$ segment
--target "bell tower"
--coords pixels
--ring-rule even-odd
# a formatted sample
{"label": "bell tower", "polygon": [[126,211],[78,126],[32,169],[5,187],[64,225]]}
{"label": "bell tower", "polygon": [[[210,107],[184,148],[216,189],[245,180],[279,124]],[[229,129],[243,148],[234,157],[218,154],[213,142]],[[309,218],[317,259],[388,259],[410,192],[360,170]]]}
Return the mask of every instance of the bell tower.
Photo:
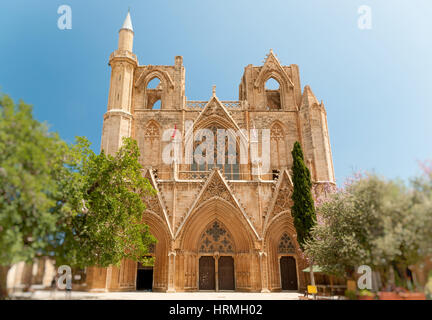
{"label": "bell tower", "polygon": [[136,56],[133,52],[133,42],[134,32],[129,11],[122,27],[119,31],[118,49],[111,54],[109,60],[109,64],[112,68],[109,93],[107,111],[104,116],[103,131],[102,136],[101,147],[107,154],[114,154],[121,145],[122,137],[131,137],[132,115],[132,96],[134,72],[138,64]]}

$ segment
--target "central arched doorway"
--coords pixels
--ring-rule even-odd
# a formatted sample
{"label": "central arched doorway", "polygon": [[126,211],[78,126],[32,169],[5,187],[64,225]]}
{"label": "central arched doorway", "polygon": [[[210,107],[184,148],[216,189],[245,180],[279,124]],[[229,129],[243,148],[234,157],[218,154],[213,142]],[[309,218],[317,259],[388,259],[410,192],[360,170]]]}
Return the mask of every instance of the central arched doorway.
{"label": "central arched doorway", "polygon": [[[234,260],[232,256],[221,256],[216,259],[212,256],[201,256],[199,260],[199,290],[235,290],[234,264]],[[216,277],[217,281],[218,286],[216,286]]]}
{"label": "central arched doorway", "polygon": [[[214,268],[215,291],[224,290],[253,291],[259,287],[259,267],[255,252],[253,248],[255,233],[242,218],[242,213],[227,200],[222,197],[229,197],[228,190],[224,190],[223,180],[219,176],[219,172],[215,171],[212,175],[202,196],[201,202],[185,221],[184,226],[179,230],[180,247],[185,254],[177,256],[176,267],[181,268],[178,282],[181,289],[187,291],[193,291],[204,290],[205,286],[200,285],[200,257],[208,256],[213,258]],[[229,289],[219,289],[219,283],[220,270],[219,261],[222,257],[231,257],[232,261],[228,262],[230,267],[226,267],[229,275],[228,279],[234,279],[234,286],[222,286]],[[222,258],[222,268],[225,268],[225,263]],[[222,277],[220,281],[227,282]],[[213,196],[207,200],[207,196]],[[216,191],[220,189],[225,191]]]}
{"label": "central arched doorway", "polygon": [[233,240],[231,235],[220,221],[215,221],[208,225],[204,232],[201,234],[199,249],[200,256],[199,261],[199,290],[235,290],[235,285],[234,250]]}

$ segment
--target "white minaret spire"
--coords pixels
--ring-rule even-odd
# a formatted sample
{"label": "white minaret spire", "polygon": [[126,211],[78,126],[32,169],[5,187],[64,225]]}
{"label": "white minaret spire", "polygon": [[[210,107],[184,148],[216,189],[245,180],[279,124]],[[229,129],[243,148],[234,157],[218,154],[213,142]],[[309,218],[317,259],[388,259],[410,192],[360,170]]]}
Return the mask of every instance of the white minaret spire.
{"label": "white minaret spire", "polygon": [[125,20],[122,27],[119,31],[119,42],[118,49],[120,50],[124,50],[132,52],[133,48],[133,41],[134,33],[131,20],[130,11],[129,9]]}
{"label": "white minaret spire", "polygon": [[133,31],[133,28],[130,15],[130,10],[129,8],[128,13],[125,20],[124,21],[122,28],[123,29],[125,29]]}

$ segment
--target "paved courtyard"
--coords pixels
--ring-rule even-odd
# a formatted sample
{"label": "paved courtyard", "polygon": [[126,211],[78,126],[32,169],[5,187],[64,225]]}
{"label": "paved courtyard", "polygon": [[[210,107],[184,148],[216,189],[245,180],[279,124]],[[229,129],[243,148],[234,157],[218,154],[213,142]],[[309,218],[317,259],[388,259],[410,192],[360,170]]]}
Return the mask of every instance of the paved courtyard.
{"label": "paved courtyard", "polygon": [[301,294],[294,292],[266,293],[251,293],[229,292],[202,292],[184,293],[186,292],[172,293],[142,292],[106,292],[100,293],[75,291],[67,294],[63,291],[49,291],[39,290],[32,293],[28,292],[20,293],[15,293],[13,296],[18,299],[52,300],[62,300],[66,299],[77,300],[298,300],[298,298]]}

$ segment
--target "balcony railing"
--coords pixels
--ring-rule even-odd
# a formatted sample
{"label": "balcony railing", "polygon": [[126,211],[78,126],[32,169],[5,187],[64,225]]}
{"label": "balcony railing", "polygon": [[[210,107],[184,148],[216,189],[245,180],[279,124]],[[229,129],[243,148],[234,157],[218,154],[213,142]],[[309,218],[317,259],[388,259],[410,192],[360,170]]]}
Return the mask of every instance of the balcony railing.
{"label": "balcony railing", "polygon": [[203,109],[207,103],[209,101],[187,101],[186,103],[186,107],[192,109]]}
{"label": "balcony railing", "polygon": [[[159,172],[155,175],[156,181],[171,181],[175,180],[180,181],[192,181],[201,182],[206,180],[211,172],[212,171],[178,171],[176,180],[174,177],[174,172]],[[251,181],[256,180],[249,174],[239,172],[235,173],[227,173],[221,172],[225,179],[232,182],[241,181]],[[274,177],[270,174],[262,174],[261,177],[261,181],[268,181],[266,182],[274,181]]]}
{"label": "balcony railing", "polygon": [[206,179],[210,173],[210,171],[179,171],[178,174],[178,179],[181,180],[197,180]]}
{"label": "balcony railing", "polygon": [[[188,100],[190,101],[186,101],[186,108],[191,109],[203,109],[208,102],[209,101],[197,100]],[[221,101],[222,104],[228,109],[241,109],[241,102],[239,101],[235,101],[230,100],[226,101]]]}
{"label": "balcony railing", "polygon": [[239,101],[221,101],[224,105],[226,108],[231,109],[240,109],[241,107],[241,102]]}

